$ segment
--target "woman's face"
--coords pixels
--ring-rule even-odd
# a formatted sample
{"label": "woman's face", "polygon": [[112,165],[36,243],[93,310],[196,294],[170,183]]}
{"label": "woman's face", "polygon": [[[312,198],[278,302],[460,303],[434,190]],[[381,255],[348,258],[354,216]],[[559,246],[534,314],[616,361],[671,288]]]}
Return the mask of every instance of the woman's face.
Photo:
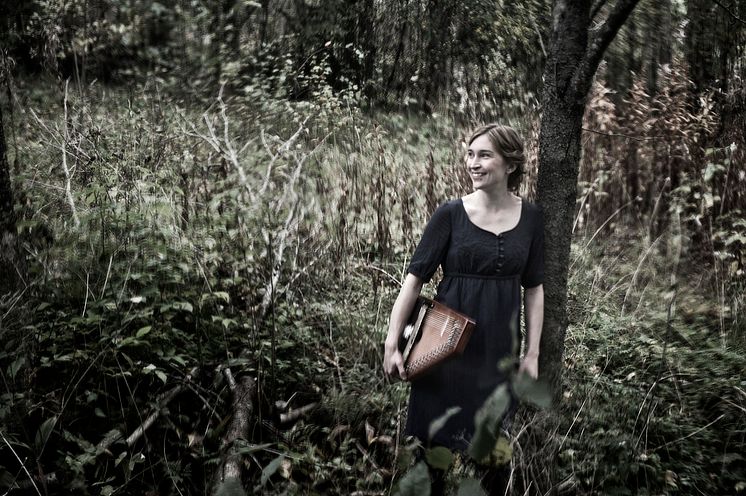
{"label": "woman's face", "polygon": [[474,189],[487,189],[507,187],[508,177],[511,171],[509,171],[502,156],[496,151],[487,135],[480,135],[470,144],[467,152],[466,163],[467,169],[472,180]]}

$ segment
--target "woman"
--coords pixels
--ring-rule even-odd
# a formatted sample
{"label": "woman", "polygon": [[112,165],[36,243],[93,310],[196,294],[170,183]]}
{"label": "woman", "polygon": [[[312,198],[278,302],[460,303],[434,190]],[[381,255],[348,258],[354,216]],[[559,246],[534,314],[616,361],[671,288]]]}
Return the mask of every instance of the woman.
{"label": "woman", "polygon": [[[418,437],[425,444],[445,446],[456,451],[466,451],[474,431],[474,415],[492,391],[507,379],[509,374],[498,362],[517,356],[521,302],[521,285],[524,289],[527,344],[518,370],[534,378],[538,376],[539,345],[543,319],[543,217],[540,209],[515,195],[523,174],[525,161],[522,142],[515,130],[507,126],[492,124],[477,129],[469,138],[466,164],[474,189],[472,193],[441,205],[432,216],[408,267],[408,273],[391,313],[383,366],[387,375],[407,379],[401,354],[397,347],[400,335],[422,287],[442,264],[444,276],[438,287],[436,299],[474,319],[477,325],[463,354],[445,362],[412,384],[405,433]],[[461,407],[429,441],[428,434],[430,424],[452,406]]]}

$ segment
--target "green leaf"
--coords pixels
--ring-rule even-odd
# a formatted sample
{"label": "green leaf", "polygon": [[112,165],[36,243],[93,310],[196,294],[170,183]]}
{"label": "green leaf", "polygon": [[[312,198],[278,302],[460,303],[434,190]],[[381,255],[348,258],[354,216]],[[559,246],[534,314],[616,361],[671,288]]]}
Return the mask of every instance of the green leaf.
{"label": "green leaf", "polygon": [[25,363],[26,359],[25,356],[20,356],[10,364],[9,369],[9,374],[12,379],[16,379],[15,378],[18,372]]}
{"label": "green leaf", "polygon": [[424,461],[420,461],[410,470],[402,478],[399,482],[397,496],[430,496],[430,480],[427,466]]}
{"label": "green leaf", "polygon": [[280,455],[269,463],[262,471],[260,485],[264,486],[271,476],[280,468],[281,464],[284,459],[284,455]]}
{"label": "green leaf", "polygon": [[136,338],[140,338],[146,335],[151,331],[152,327],[153,326],[145,326],[141,328],[136,332]]}
{"label": "green leaf", "polygon": [[433,439],[434,435],[443,428],[443,427],[451,417],[458,413],[461,409],[461,407],[455,406],[446,410],[446,412],[431,422],[429,426],[428,433],[428,439]]}
{"label": "green leaf", "polygon": [[507,410],[510,402],[510,397],[507,384],[503,383],[495,389],[480,408],[475,415],[475,432],[468,450],[470,456],[477,461],[481,461],[489,455],[497,441],[500,421]]}
{"label": "green leaf", "polygon": [[155,370],[155,375],[165,384],[167,381],[167,376],[164,371],[159,370]]}
{"label": "green leaf", "polygon": [[497,466],[502,465],[508,464],[512,457],[512,448],[508,439],[502,435],[500,435],[497,440],[496,444],[491,454],[491,460],[492,464]]}
{"label": "green leaf", "polygon": [[218,292],[213,292],[213,295],[217,298],[221,299],[227,303],[231,302],[230,301],[230,297],[228,293],[223,291],[216,291]]}
{"label": "green leaf", "polygon": [[457,496],[486,496],[486,492],[482,488],[479,480],[470,477],[463,480],[459,486]]}
{"label": "green leaf", "polygon": [[534,380],[526,374],[519,374],[513,381],[513,389],[516,395],[520,400],[529,402],[542,409],[548,409],[551,405],[552,398],[550,389],[547,383],[541,380]]}
{"label": "green leaf", "polygon": [[56,424],[57,416],[53,416],[48,419],[42,423],[37,432],[35,438],[35,445],[39,452],[43,448],[52,432]]}
{"label": "green leaf", "polygon": [[174,305],[174,306],[190,313],[194,312],[193,311],[193,307],[191,303],[187,302],[181,302],[179,303]]}
{"label": "green leaf", "polygon": [[434,468],[445,471],[449,468],[453,460],[454,455],[448,448],[441,446],[437,446],[426,451],[425,455],[428,465]]}

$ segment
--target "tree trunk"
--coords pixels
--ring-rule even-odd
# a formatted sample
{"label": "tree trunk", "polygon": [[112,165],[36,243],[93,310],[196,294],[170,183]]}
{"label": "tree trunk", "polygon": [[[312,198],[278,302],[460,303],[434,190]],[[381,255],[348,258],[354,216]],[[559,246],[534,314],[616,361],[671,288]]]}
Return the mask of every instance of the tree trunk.
{"label": "tree trunk", "polygon": [[633,9],[638,0],[618,0],[610,9],[606,20],[589,36],[591,25],[598,22],[590,17],[591,5],[590,0],[556,0],[553,9],[553,29],[547,63],[545,67],[542,106],[537,194],[545,216],[545,313],[540,355],[540,372],[551,385],[555,404],[561,397],[561,380],[565,337],[568,321],[566,308],[568,273],[572,228],[575,212],[582,120],[588,93],[598,65],[605,50]]}
{"label": "tree trunk", "polygon": [[0,295],[16,288],[18,282],[16,256],[18,252],[16,244],[16,219],[14,209],[13,195],[7,156],[7,146],[4,131],[2,108],[0,106],[0,274],[4,274],[0,279]]}

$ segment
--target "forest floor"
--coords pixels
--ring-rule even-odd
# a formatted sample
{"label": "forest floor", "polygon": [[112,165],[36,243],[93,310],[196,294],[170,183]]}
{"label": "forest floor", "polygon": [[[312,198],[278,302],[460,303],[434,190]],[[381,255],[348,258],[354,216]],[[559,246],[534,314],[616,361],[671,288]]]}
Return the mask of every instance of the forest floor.
{"label": "forest floor", "polygon": [[[444,117],[363,114],[339,102],[287,102],[252,93],[196,102],[165,97],[151,88],[130,89],[93,86],[85,93],[20,81],[7,131],[22,245],[26,260],[22,290],[0,298],[0,489],[35,494],[377,494],[422,492],[399,482],[412,466],[411,448],[400,434],[406,410],[407,384],[386,382],[380,367],[387,318],[414,243],[434,204],[464,192],[458,173],[462,130]],[[601,230],[578,223],[571,258],[563,403],[553,410],[520,409],[511,438],[513,494],[545,494],[553,485],[563,494],[735,494],[746,491],[746,327],[742,318],[743,282],[725,280],[710,256],[697,248],[676,220],[652,240],[642,222],[620,221]],[[233,393],[246,376],[257,381],[249,393],[253,409],[244,438],[225,444],[234,419]],[[244,488],[216,485],[215,476],[230,455],[239,455]],[[460,482],[473,475],[466,464],[453,469],[449,482],[463,494],[478,494]]]}

